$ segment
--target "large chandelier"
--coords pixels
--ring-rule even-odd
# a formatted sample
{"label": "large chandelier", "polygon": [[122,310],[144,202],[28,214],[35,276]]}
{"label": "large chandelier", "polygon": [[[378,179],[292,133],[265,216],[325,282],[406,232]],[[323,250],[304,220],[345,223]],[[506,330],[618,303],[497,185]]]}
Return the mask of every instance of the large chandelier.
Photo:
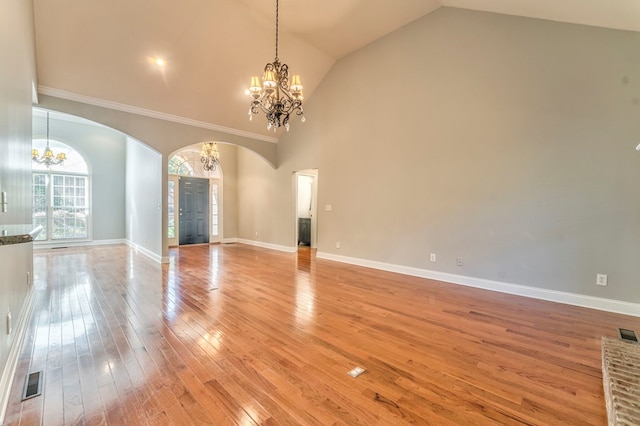
{"label": "large chandelier", "polygon": [[207,143],[203,143],[200,154],[201,158],[201,162],[205,171],[215,171],[219,163],[219,154],[217,148],[217,143],[208,142]]}
{"label": "large chandelier", "polygon": [[293,75],[290,82],[288,65],[280,63],[278,56],[278,0],[276,0],[276,8],[275,55],[274,61],[265,66],[261,84],[258,76],[251,77],[249,92],[253,99],[249,111],[249,120],[261,110],[265,113],[267,120],[267,129],[276,131],[283,125],[289,131],[289,118],[292,113],[301,116],[301,122],[305,121],[302,105],[303,96],[300,75]]}
{"label": "large chandelier", "polygon": [[41,157],[37,149],[32,149],[32,160],[37,163],[44,164],[48,167],[55,165],[62,164],[66,159],[66,154],[63,152],[58,153],[60,154],[55,155],[50,148],[49,143],[49,113],[48,110],[46,114],[47,120],[47,143],[46,148]]}

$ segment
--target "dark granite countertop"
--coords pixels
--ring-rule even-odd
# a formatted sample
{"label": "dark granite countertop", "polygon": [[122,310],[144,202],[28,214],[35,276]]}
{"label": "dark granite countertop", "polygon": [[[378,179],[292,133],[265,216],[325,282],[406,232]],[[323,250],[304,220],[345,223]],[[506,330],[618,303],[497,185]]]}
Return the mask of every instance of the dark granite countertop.
{"label": "dark granite countertop", "polygon": [[0,225],[0,246],[32,242],[44,228],[40,225],[34,226],[30,224],[25,224],[23,225]]}

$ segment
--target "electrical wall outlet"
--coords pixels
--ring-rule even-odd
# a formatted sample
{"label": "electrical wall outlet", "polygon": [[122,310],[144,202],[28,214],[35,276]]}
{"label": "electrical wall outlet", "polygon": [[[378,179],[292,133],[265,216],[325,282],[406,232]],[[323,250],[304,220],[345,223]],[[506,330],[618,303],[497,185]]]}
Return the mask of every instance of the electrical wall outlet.
{"label": "electrical wall outlet", "polygon": [[456,265],[459,266],[463,266],[463,259],[461,257],[457,257],[456,260]]}
{"label": "electrical wall outlet", "polygon": [[341,244],[338,240],[338,242],[336,242],[336,249],[340,249],[341,248]]}
{"label": "electrical wall outlet", "polygon": [[608,284],[608,276],[605,274],[597,274],[596,281],[596,285],[601,286],[607,286]]}
{"label": "electrical wall outlet", "polygon": [[430,253],[430,262],[436,262],[436,254],[434,253]]}

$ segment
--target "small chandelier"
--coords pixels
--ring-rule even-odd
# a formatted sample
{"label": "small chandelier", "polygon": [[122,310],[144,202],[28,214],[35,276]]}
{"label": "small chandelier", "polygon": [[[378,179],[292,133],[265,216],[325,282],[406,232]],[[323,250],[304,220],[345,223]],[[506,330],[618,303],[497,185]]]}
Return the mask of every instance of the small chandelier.
{"label": "small chandelier", "polygon": [[201,162],[205,171],[215,171],[219,163],[219,154],[217,148],[217,143],[208,142],[207,143],[203,143],[202,148],[200,153],[201,157]]}
{"label": "small chandelier", "polygon": [[303,96],[300,75],[293,75],[290,82],[288,64],[281,64],[278,57],[278,0],[276,1],[275,60],[265,66],[261,84],[258,76],[251,77],[249,91],[252,99],[249,111],[249,120],[261,110],[265,113],[267,120],[267,129],[275,131],[283,125],[289,132],[289,118],[292,113],[301,116],[301,122],[305,121],[302,105]]}
{"label": "small chandelier", "polygon": [[40,164],[44,164],[48,167],[61,164],[66,160],[66,155],[64,152],[60,152],[56,157],[50,148],[49,143],[49,113],[47,110],[47,143],[46,148],[41,157],[40,157],[37,149],[32,149],[32,160]]}

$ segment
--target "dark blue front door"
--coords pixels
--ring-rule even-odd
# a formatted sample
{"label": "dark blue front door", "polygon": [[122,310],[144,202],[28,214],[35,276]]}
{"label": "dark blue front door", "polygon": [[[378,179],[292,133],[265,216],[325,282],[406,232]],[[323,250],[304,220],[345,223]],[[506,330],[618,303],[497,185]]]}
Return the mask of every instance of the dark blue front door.
{"label": "dark blue front door", "polygon": [[209,180],[207,179],[184,177],[179,177],[179,245],[202,243],[209,243]]}

